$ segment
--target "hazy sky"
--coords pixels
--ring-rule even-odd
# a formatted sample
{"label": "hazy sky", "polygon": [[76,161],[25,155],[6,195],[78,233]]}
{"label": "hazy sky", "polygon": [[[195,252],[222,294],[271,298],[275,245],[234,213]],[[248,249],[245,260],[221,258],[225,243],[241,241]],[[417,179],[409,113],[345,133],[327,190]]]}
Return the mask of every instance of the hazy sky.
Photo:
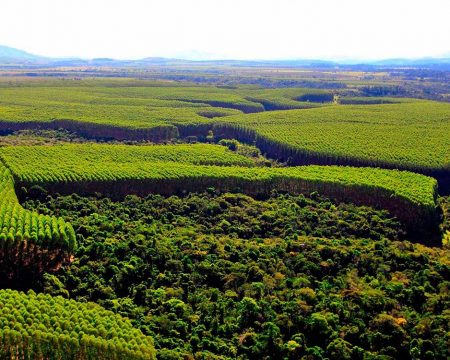
{"label": "hazy sky", "polygon": [[39,55],[64,57],[73,56],[88,58],[99,57],[127,58],[132,59],[150,56],[228,58],[247,59],[314,58],[371,58],[441,56],[450,52],[450,0],[284,0],[56,0],[0,0],[0,44],[19,48]]}

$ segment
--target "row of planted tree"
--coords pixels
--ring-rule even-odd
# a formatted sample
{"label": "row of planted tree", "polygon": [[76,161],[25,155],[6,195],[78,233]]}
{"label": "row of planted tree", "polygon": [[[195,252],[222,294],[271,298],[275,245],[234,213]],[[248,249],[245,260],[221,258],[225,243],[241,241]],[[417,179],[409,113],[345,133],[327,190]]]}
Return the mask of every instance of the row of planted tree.
{"label": "row of planted tree", "polygon": [[[129,359],[144,360],[156,358],[151,338],[144,336],[140,331],[133,329],[129,321],[113,314],[92,303],[83,304],[47,295],[36,295],[33,291],[27,294],[11,290],[0,290],[0,358],[19,360],[50,359],[90,360],[99,359]],[[76,247],[76,237],[72,226],[61,218],[41,215],[24,209],[19,203],[14,188],[14,181],[8,168],[0,163],[0,285],[4,286],[13,281],[28,283],[44,271],[53,270],[68,262]]]}
{"label": "row of planted tree", "polygon": [[10,290],[0,290],[0,355],[1,359],[33,360],[37,359],[80,360],[112,360],[116,359],[145,360],[155,359],[155,352],[152,339],[143,335],[141,331],[134,329],[129,320],[114,314],[93,303],[83,303],[43,294],[36,295],[32,290],[27,293]]}

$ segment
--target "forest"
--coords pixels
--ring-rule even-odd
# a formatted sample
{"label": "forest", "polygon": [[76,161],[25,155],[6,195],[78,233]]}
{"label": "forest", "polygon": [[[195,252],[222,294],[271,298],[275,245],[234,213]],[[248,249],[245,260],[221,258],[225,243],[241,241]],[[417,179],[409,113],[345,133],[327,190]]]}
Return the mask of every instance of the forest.
{"label": "forest", "polygon": [[309,68],[237,65],[156,66],[152,69],[89,67],[42,68],[2,67],[0,63],[0,358],[11,360],[71,360],[122,359],[195,360],[262,359],[439,360],[450,359],[450,105],[446,96],[447,79],[440,71]]}

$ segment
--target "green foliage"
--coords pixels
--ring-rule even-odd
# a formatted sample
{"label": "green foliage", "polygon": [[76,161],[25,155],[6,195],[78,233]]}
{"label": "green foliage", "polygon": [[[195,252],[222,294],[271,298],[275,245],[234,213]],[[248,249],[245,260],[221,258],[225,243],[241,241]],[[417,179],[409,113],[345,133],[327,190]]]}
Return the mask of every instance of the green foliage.
{"label": "green foliage", "polygon": [[248,158],[250,158],[254,161],[256,165],[261,166],[281,166],[276,161],[270,160],[261,155],[261,151],[257,147],[250,145],[241,143],[234,139],[221,139],[217,144],[224,146],[233,151]]}
{"label": "green foliage", "polygon": [[[435,227],[437,219],[435,198],[437,185],[434,179],[409,172],[392,170],[330,166],[311,166],[279,168],[219,166],[206,166],[169,162],[123,162],[110,160],[106,155],[103,161],[102,155],[85,160],[80,154],[88,147],[79,147],[77,156],[71,152],[72,147],[60,147],[58,152],[51,148],[41,147],[37,153],[33,148],[26,152],[18,148],[11,148],[10,155],[4,158],[22,185],[29,186],[37,184],[52,187],[56,191],[73,191],[73,184],[79,183],[79,191],[84,193],[96,191],[114,196],[131,193],[144,195],[150,192],[168,194],[202,190],[211,187],[224,191],[239,191],[249,194],[269,194],[273,189],[294,193],[306,193],[316,191],[336,199],[388,209],[408,225],[415,229]],[[238,161],[250,161],[236,154]],[[16,156],[17,149],[25,156]],[[63,164],[57,162],[61,158],[66,159]],[[87,189],[83,190],[83,184],[90,184]],[[65,152],[66,156],[62,156],[61,151]],[[122,159],[130,159],[127,155]]]}
{"label": "green foliage", "polygon": [[[131,195],[121,202],[113,202],[107,198],[70,196],[27,202],[26,206],[47,214],[57,213],[72,221],[81,242],[73,264],[55,274],[73,299],[95,301],[105,307],[130,318],[135,326],[153,337],[160,357],[165,359],[196,358],[221,359],[289,359],[314,358],[419,359],[431,357],[444,360],[449,356],[449,251],[396,240],[405,238],[400,225],[384,211],[333,202],[316,194],[310,197],[274,194],[266,200],[259,200],[240,194],[191,194],[186,197],[151,195],[144,199]],[[49,293],[61,291],[61,284],[47,277],[42,285]]]}
{"label": "green foliage", "polygon": [[450,104],[417,100],[415,101],[403,101],[399,104],[327,106],[305,111],[301,110],[279,111],[228,117],[222,120],[222,125],[216,127],[215,133],[227,135],[227,129],[235,129],[235,133],[243,140],[253,142],[273,157],[286,159],[290,156],[305,161],[312,160],[333,163],[339,162],[348,164],[360,162],[369,166],[393,166],[405,169],[450,171],[450,136]]}
{"label": "green foliage", "polygon": [[212,125],[237,131],[244,140],[253,141],[269,155],[287,160],[290,156],[296,158],[297,163],[318,163],[393,167],[421,171],[449,171],[450,140],[447,135],[450,131],[450,104],[409,99],[375,98],[341,98],[342,103],[352,102],[360,105],[332,105],[333,94],[327,91],[294,88],[264,89],[253,87],[222,88],[210,86],[187,86],[164,83],[139,82],[125,79],[119,81],[85,80],[79,82],[44,80],[34,82],[3,85],[0,101],[0,128],[17,130],[44,125],[55,128],[61,127],[98,137],[121,139],[165,141],[182,136],[205,136]]}
{"label": "green foliage", "polygon": [[438,203],[442,211],[442,217],[441,228],[442,232],[450,231],[450,196],[443,196],[438,199]]}
{"label": "green foliage", "polygon": [[217,143],[220,145],[224,146],[233,151],[235,151],[238,149],[239,143],[237,140],[233,139],[222,139]]}
{"label": "green foliage", "polygon": [[198,165],[243,166],[251,166],[255,163],[249,158],[228,150],[222,146],[203,144],[158,145],[140,146],[93,144],[67,144],[58,146],[15,146],[0,148],[0,158],[13,169],[14,174],[22,181],[30,183],[34,181],[40,182],[51,181],[52,179],[69,180],[82,179],[83,168],[87,178],[96,176],[88,175],[93,167],[100,178],[102,171],[106,172],[117,173],[117,178],[121,177],[117,170],[121,167],[136,169],[150,167],[153,162],[173,162]]}
{"label": "green foliage", "polygon": [[[378,169],[329,166],[310,166],[283,168],[257,168],[245,167],[237,169],[233,166],[196,166],[188,163],[200,164],[204,163],[239,164],[250,165],[251,161],[244,157],[225,151],[223,147],[199,145],[151,147],[127,147],[103,145],[73,146],[66,145],[58,147],[12,147],[0,149],[0,153],[17,178],[23,183],[44,183],[48,182],[114,179],[166,179],[207,177],[226,182],[228,177],[231,184],[240,185],[233,180],[241,181],[243,185],[247,182],[263,185],[264,181],[271,182],[271,189],[276,188],[276,182],[280,184],[280,190],[301,189],[296,183],[310,183],[312,188],[324,188],[325,193],[327,186],[364,188],[369,192],[373,189],[389,191],[389,196],[395,195],[417,205],[431,208],[435,206],[435,190],[436,182],[431,178],[409,172]],[[175,158],[181,163],[163,162]],[[214,155],[213,148],[216,152],[217,158],[210,159]],[[64,158],[64,163],[57,163],[60,158]],[[295,182],[286,184],[290,179]],[[252,191],[257,193],[259,188]]]}
{"label": "green foliage", "polygon": [[440,229],[442,233],[442,244],[445,248],[450,249],[450,196],[445,196],[447,197],[441,197],[438,199],[438,203],[441,209],[442,213],[442,219],[440,227]]}
{"label": "green foliage", "polygon": [[[272,164],[262,159],[261,152],[290,165],[310,163],[378,166],[413,170],[446,178],[450,169],[450,108],[448,104],[406,99],[351,97],[340,100],[329,91],[296,89],[261,89],[253,87],[188,86],[128,79],[67,81],[42,79],[28,82],[0,82],[0,130],[7,131],[29,128],[57,129],[61,127],[86,137],[162,141],[183,137],[192,141],[219,142],[222,146],[200,144],[169,146],[75,145],[0,148],[0,282],[13,279],[18,270],[34,263],[36,271],[11,282],[18,288],[31,285],[49,295],[0,290],[0,357],[12,359],[155,359],[152,335],[161,359],[201,358],[206,359],[447,359],[450,354],[449,253],[448,198],[438,200],[444,215],[441,227],[444,250],[398,241],[410,235],[430,244],[432,238],[422,237],[426,228],[437,227],[436,180],[406,171],[332,166],[263,167]],[[149,195],[145,200],[132,195],[119,202],[100,197],[99,192],[116,198],[128,194],[182,194],[186,197]],[[94,199],[70,196],[53,199],[47,192],[96,194]],[[25,196],[35,197],[23,207],[19,204],[13,185]],[[94,301],[117,314],[129,317],[129,321],[87,301]],[[256,198],[222,192],[242,192]],[[80,303],[62,299],[72,297]]]}
{"label": "green foliage", "polygon": [[[136,146],[132,147],[111,145],[78,145],[30,147],[8,147],[0,150],[0,155],[11,170],[22,186],[40,185],[49,187],[56,191],[74,191],[73,185],[78,183],[78,190],[83,193],[96,191],[112,195],[135,193],[145,195],[150,192],[168,194],[186,191],[196,191],[210,187],[225,191],[233,191],[238,190],[248,194],[268,194],[274,189],[295,193],[318,191],[325,195],[341,200],[385,208],[403,220],[408,225],[417,228],[421,226],[434,226],[436,219],[436,181],[431,178],[409,172],[368,168],[360,168],[329,166],[312,166],[281,168],[218,166],[192,165],[206,163],[252,165],[252,160],[229,151],[224,147],[197,145],[162,146]],[[181,162],[160,162],[174,159]]]}
{"label": "green foliage", "polygon": [[339,98],[339,103],[342,104],[347,104],[360,105],[367,104],[365,105],[387,104],[392,104],[404,102],[409,102],[412,100],[408,99],[397,98],[381,97],[377,97],[345,97]]}
{"label": "green foliage", "polygon": [[27,294],[11,290],[0,290],[0,356],[5,359],[34,359],[43,358],[47,359],[94,360],[126,359],[147,360],[156,359],[152,338],[143,335],[141,331],[133,328],[130,321],[112,313],[93,303],[81,303],[71,300],[41,294],[37,295],[31,290]]}
{"label": "green foliage", "polygon": [[76,247],[75,233],[71,225],[59,217],[39,215],[35,212],[26,210],[20,205],[14,190],[14,182],[9,169],[0,162],[0,272],[3,277],[11,277],[18,271],[30,265],[48,268],[58,266],[61,262],[65,262]]}
{"label": "green foliage", "polygon": [[294,88],[284,88],[280,89],[261,89],[257,91],[246,91],[245,93],[241,91],[247,99],[256,102],[261,103],[266,111],[275,110],[304,109],[312,108],[322,106],[321,102],[329,102],[333,100],[333,95],[329,91],[321,90],[310,90]]}
{"label": "green foliage", "polygon": [[77,84],[69,82],[55,83],[50,80],[42,80],[37,83],[28,83],[2,88],[2,96],[0,100],[0,118],[2,122],[49,122],[55,120],[69,120],[130,128],[148,128],[171,124],[201,124],[210,122],[209,118],[226,116],[246,112],[260,112],[265,110],[262,103],[269,101],[280,108],[301,108],[306,106],[294,98],[308,93],[324,93],[320,90],[290,89],[275,89],[271,90],[252,88],[227,89],[210,86],[191,87],[164,83],[121,84],[116,82],[118,86],[110,86],[103,81],[98,79],[93,81],[82,81]]}

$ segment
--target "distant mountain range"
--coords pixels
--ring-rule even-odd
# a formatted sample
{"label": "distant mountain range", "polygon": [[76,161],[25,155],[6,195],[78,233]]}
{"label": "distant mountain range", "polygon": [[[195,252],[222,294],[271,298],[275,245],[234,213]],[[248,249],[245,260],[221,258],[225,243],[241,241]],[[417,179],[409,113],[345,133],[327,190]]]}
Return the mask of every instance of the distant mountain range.
{"label": "distant mountain range", "polygon": [[39,56],[31,54],[25,51],[10,47],[0,45],[0,60],[2,63],[7,62],[13,62],[20,61],[18,62],[39,61],[45,59],[44,57]]}
{"label": "distant mountain range", "polygon": [[443,58],[432,58],[410,59],[405,58],[377,60],[354,60],[350,59],[331,61],[332,60],[309,59],[281,60],[210,60],[198,58],[194,60],[184,59],[175,59],[159,57],[152,57],[135,60],[120,60],[108,58],[85,59],[77,58],[54,58],[35,55],[22,50],[0,45],[0,67],[20,66],[27,67],[46,67],[79,66],[135,67],[158,66],[195,65],[198,66],[238,66],[259,67],[263,66],[280,67],[304,67],[327,68],[342,66],[345,67],[380,67],[384,68],[395,67],[410,67],[427,68],[443,70],[450,70],[450,55]]}

